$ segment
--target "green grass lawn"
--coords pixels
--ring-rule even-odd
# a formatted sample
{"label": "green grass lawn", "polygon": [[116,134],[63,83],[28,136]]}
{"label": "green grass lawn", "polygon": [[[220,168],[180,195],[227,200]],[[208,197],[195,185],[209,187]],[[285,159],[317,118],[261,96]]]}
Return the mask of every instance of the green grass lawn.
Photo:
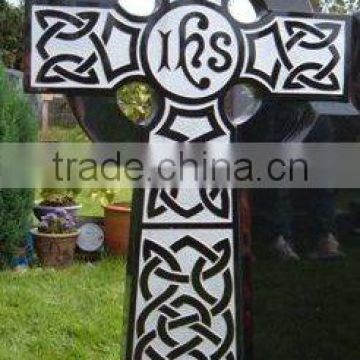
{"label": "green grass lawn", "polygon": [[106,260],[95,266],[83,265],[75,266],[68,270],[58,271],[36,269],[21,275],[10,273],[0,273],[0,360],[29,360],[100,359],[119,360],[122,317],[122,303],[124,279],[124,263],[120,261]]}
{"label": "green grass lawn", "polygon": [[[34,269],[24,274],[0,273],[0,360],[51,360],[120,359],[121,341],[122,307],[124,280],[124,262],[115,260],[105,260],[93,266],[82,264],[67,270],[57,271]],[[349,255],[346,261],[334,263],[313,263],[306,261],[296,264],[280,264],[268,255],[264,249],[257,249],[258,260],[254,267],[256,295],[255,300],[256,360],[358,360],[360,355],[359,339],[360,329],[360,239],[351,239],[346,242],[345,246]]]}

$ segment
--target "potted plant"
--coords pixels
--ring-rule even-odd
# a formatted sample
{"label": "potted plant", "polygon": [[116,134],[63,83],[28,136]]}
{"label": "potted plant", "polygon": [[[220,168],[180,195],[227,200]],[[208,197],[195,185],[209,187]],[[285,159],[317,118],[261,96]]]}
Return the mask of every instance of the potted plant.
{"label": "potted plant", "polygon": [[37,254],[41,264],[44,266],[57,267],[63,267],[71,265],[73,262],[76,245],[76,241],[79,235],[79,231],[76,226],[76,223],[72,214],[63,209],[55,209],[55,211],[44,216],[42,218],[37,228],[32,230],[35,241],[35,246]]}
{"label": "potted plant", "polygon": [[115,256],[126,256],[128,252],[130,229],[131,207],[126,203],[119,203],[115,202],[116,196],[116,192],[111,189],[101,189],[92,192],[92,198],[100,201],[104,210],[104,228],[105,238],[104,242],[106,247],[109,249],[111,254]]}
{"label": "potted plant", "polygon": [[76,196],[80,193],[81,189],[68,189],[64,190],[58,189],[43,189],[41,192],[41,196],[42,200],[38,203],[34,205],[33,211],[38,220],[40,220],[48,214],[53,213],[56,209],[60,210],[64,210],[69,213],[77,220],[78,213],[82,206],[82,205],[76,203]]}

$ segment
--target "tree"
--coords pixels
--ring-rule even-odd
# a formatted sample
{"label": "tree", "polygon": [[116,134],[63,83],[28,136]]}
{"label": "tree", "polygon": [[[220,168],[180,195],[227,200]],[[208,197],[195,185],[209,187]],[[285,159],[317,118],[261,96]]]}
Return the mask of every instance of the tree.
{"label": "tree", "polygon": [[360,0],[317,0],[316,2],[319,6],[322,11],[328,13],[335,13],[346,14],[344,13],[350,14],[356,11],[360,11]]}
{"label": "tree", "polygon": [[21,67],[24,51],[23,43],[24,43],[23,21],[24,13],[24,6],[22,5],[18,7],[11,5],[5,0],[0,0],[0,58],[6,66],[11,68],[20,69]]}

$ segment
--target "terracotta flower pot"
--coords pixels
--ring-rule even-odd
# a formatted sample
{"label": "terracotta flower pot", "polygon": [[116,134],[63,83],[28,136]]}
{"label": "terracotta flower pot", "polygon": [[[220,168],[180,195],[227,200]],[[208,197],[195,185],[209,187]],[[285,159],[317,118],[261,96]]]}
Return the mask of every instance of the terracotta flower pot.
{"label": "terracotta flower pot", "polygon": [[111,204],[113,205],[104,206],[104,216],[105,244],[110,251],[112,255],[119,256],[126,256],[128,251],[130,229],[130,225],[131,209],[127,204]]}
{"label": "terracotta flower pot", "polygon": [[51,234],[39,233],[37,229],[31,231],[34,237],[35,241],[35,246],[38,257],[42,266],[49,267],[66,267],[72,265],[74,260],[74,255],[76,246],[76,242],[79,232],[68,234]]}

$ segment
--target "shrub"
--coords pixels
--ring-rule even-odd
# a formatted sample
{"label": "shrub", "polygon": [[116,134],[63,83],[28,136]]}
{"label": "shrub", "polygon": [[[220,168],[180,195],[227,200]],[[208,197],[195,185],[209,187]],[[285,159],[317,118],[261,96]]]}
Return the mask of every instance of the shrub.
{"label": "shrub", "polygon": [[24,53],[23,44],[23,25],[24,7],[22,3],[21,6],[16,6],[10,5],[11,1],[4,0],[0,0],[0,52],[3,61],[8,67],[20,69]]}
{"label": "shrub", "polygon": [[[3,67],[0,62],[0,142],[31,142],[36,141],[37,131],[37,122],[30,105],[24,95],[15,90],[8,80]],[[23,244],[30,225],[32,205],[33,205],[33,191],[25,189],[0,189],[0,250],[7,260],[11,260],[17,248]]]}

